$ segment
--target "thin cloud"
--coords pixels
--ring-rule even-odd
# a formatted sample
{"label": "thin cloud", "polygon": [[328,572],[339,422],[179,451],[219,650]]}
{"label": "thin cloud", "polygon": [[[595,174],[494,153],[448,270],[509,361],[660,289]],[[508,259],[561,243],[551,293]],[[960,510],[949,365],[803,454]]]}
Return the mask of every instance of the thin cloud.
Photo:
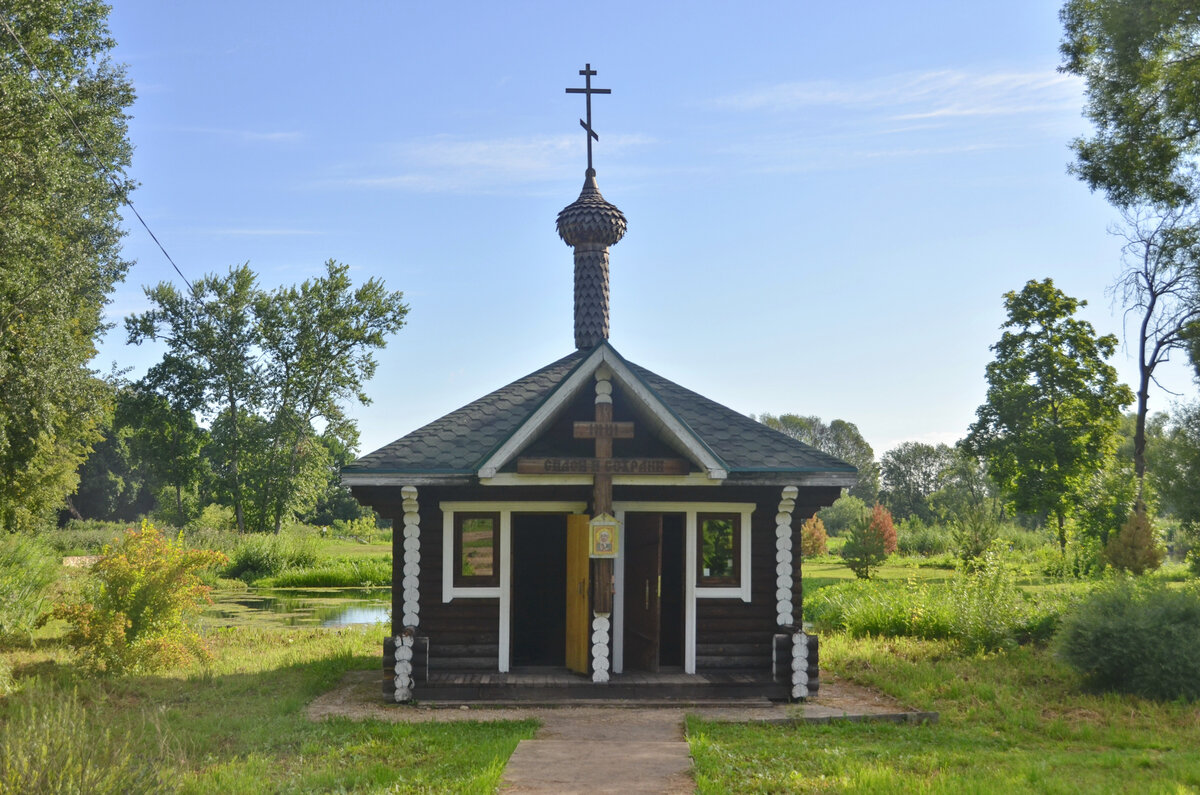
{"label": "thin cloud", "polygon": [[981,116],[1037,114],[1079,107],[1079,78],[1050,71],[977,73],[958,70],[939,70],[919,73],[907,73],[855,81],[808,81],[779,84],[718,98],[712,104],[718,109],[747,112],[760,111],[781,113],[816,107],[834,107],[864,111],[887,111],[885,116],[895,120],[911,120],[961,116]]}
{"label": "thin cloud", "polygon": [[170,129],[176,132],[232,138],[249,143],[263,142],[268,143],[276,143],[295,142],[300,140],[304,137],[302,133],[297,131],[262,131],[219,128],[193,127],[174,127]]}
{"label": "thin cloud", "polygon": [[261,236],[265,237],[280,236],[306,236],[320,234],[316,231],[308,229],[280,228],[226,228],[222,229],[207,230],[209,234],[221,236]]}
{"label": "thin cloud", "polygon": [[[491,139],[476,139],[448,135],[393,144],[384,159],[392,164],[386,171],[345,177],[332,181],[333,185],[425,192],[490,192],[499,188],[509,190],[557,181],[578,161],[581,145],[580,136],[532,136]],[[652,144],[654,139],[641,135],[610,135],[603,139],[605,154],[614,154],[623,150]]]}

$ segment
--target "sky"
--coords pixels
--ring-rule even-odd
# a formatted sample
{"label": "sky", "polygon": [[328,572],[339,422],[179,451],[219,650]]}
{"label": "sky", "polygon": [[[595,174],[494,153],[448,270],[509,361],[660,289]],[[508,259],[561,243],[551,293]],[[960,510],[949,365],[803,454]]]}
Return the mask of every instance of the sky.
{"label": "sky", "polygon": [[[1049,276],[1066,294],[1089,301],[1082,314],[1101,333],[1123,335],[1122,311],[1105,292],[1120,269],[1120,241],[1108,232],[1118,214],[1067,172],[1070,140],[1087,132],[1081,81],[1059,72],[1057,4],[1043,0],[824,3],[810,2],[401,3],[114,0],[109,25],[138,96],[131,112],[133,203],[190,281],[248,261],[266,288],[319,276],[327,259],[348,263],[355,281],[380,278],[410,306],[407,324],[380,353],[369,406],[353,406],[365,454],[572,351],[573,254],[554,233],[556,213],[579,195],[586,166],[582,97],[563,90],[582,86],[585,62],[598,72],[592,85],[613,91],[592,101],[599,189],[629,219],[628,235],[611,250],[611,342],[626,358],[745,414],[792,413],[852,421],[879,455],[907,440],[952,443],[964,435],[986,393],[985,368],[1001,329],[1004,293]],[[157,361],[162,349],[126,346],[121,319],[149,308],[143,287],[180,279],[137,221],[126,215],[125,255],[136,261],[107,311],[116,326],[101,344],[96,368],[124,367],[134,379]],[[1196,391],[1183,362],[1163,371],[1163,385],[1190,398]],[[1113,360],[1125,383],[1135,384],[1136,352],[1122,347]],[[1167,410],[1173,397],[1157,390],[1150,409]]]}

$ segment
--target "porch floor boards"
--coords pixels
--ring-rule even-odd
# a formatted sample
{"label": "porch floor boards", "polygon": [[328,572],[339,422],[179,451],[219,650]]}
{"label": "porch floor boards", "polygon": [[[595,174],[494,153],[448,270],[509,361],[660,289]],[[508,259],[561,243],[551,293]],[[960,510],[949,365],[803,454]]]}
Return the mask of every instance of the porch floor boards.
{"label": "porch floor boards", "polygon": [[538,670],[503,673],[495,672],[430,672],[427,681],[416,684],[416,697],[421,701],[522,701],[621,700],[684,702],[758,699],[787,700],[788,686],[774,680],[771,675],[745,672],[707,672],[692,674],[677,672],[630,672],[612,675],[608,683],[593,683],[589,677],[564,670]]}

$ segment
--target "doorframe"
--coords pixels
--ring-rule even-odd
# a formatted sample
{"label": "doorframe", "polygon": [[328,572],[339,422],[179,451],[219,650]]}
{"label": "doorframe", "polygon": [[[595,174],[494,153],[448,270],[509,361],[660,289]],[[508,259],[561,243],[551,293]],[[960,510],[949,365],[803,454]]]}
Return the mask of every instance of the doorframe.
{"label": "doorframe", "polygon": [[[614,576],[613,635],[613,673],[623,673],[624,631],[624,589],[626,540],[624,515],[628,512],[637,513],[681,514],[685,516],[684,557],[684,673],[696,674],[696,599],[701,598],[739,598],[745,602],[751,602],[751,518],[757,504],[740,502],[690,502],[614,501],[613,508],[619,523],[619,548],[621,552],[616,560]],[[740,582],[738,586],[696,588],[696,538],[698,513],[740,513],[741,553]]]}
{"label": "doorframe", "polygon": [[[520,502],[516,501],[445,501],[438,504],[443,516],[443,548],[442,552],[443,580],[442,602],[448,603],[457,598],[495,598],[499,599],[498,652],[498,672],[505,673],[510,670],[511,656],[512,515],[524,513],[557,513],[561,514],[586,513],[587,506],[585,502],[547,501]],[[465,587],[453,585],[454,557],[454,516],[455,512],[498,512],[500,516],[500,587]]]}

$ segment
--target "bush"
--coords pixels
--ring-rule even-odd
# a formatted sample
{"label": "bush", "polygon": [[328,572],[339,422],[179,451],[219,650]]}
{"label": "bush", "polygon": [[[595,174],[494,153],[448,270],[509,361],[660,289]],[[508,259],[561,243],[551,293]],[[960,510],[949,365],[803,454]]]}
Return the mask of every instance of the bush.
{"label": "bush", "polygon": [[52,587],[59,575],[60,562],[57,554],[47,546],[33,537],[15,534],[2,534],[0,538],[0,642],[10,642],[22,636],[29,637],[36,626],[45,606]]}
{"label": "bush", "polygon": [[945,554],[950,551],[952,546],[949,532],[943,527],[925,524],[920,518],[915,516],[901,521],[897,526],[897,550],[904,555],[930,557]]}
{"label": "bush", "polygon": [[1149,518],[1144,510],[1135,510],[1129,517],[1119,532],[1110,536],[1104,552],[1105,559],[1116,569],[1138,575],[1159,568],[1165,555],[1156,538]]}
{"label": "bush", "polygon": [[181,533],[174,542],[144,521],[140,530],[131,530],[94,563],[79,593],[56,607],[54,614],[72,624],[65,640],[81,655],[85,664],[98,671],[115,674],[152,670],[206,655],[206,649],[186,618],[198,611],[200,600],[206,600],[209,589],[201,583],[198,573],[227,559],[217,551],[185,549]]}
{"label": "bush", "polygon": [[335,537],[352,538],[363,543],[371,543],[377,536],[377,528],[374,515],[348,520],[337,519],[332,522],[331,529]]}
{"label": "bush", "polygon": [[392,568],[390,558],[384,557],[337,559],[314,568],[294,569],[256,581],[256,586],[265,587],[307,588],[328,587],[363,587],[390,586],[392,582]]}
{"label": "bush", "polygon": [[233,508],[216,504],[209,504],[204,507],[195,518],[188,522],[185,527],[185,532],[189,534],[206,531],[221,533],[229,533],[236,530],[236,516]]}
{"label": "bush", "polygon": [[845,494],[837,499],[833,505],[819,511],[817,515],[822,521],[828,535],[837,536],[850,529],[867,510],[865,503],[859,498]]}
{"label": "bush", "polygon": [[827,554],[827,537],[824,525],[821,519],[815,515],[804,521],[801,527],[801,553],[803,557],[814,557]]}
{"label": "bush", "polygon": [[310,567],[315,564],[318,556],[316,539],[308,535],[295,532],[287,532],[279,534],[254,534],[241,537],[231,554],[231,560],[228,566],[221,571],[221,576],[232,579],[240,579],[248,583],[261,578],[280,574],[287,569]]}
{"label": "bush", "polygon": [[[108,724],[103,724],[82,705],[76,692],[65,693],[43,686],[29,687],[9,709],[0,738],[0,792],[23,793],[90,793],[120,795],[127,793],[158,793],[177,790],[166,772],[170,766],[166,741],[156,725],[149,731],[119,730]],[[146,736],[157,737],[159,743],[154,753],[146,754]]]}
{"label": "bush", "polygon": [[1161,700],[1200,698],[1200,589],[1196,585],[1183,589],[1168,589],[1163,583],[1122,578],[1097,590],[1064,620],[1057,641],[1059,656],[1077,670],[1096,688],[1130,693]]}

